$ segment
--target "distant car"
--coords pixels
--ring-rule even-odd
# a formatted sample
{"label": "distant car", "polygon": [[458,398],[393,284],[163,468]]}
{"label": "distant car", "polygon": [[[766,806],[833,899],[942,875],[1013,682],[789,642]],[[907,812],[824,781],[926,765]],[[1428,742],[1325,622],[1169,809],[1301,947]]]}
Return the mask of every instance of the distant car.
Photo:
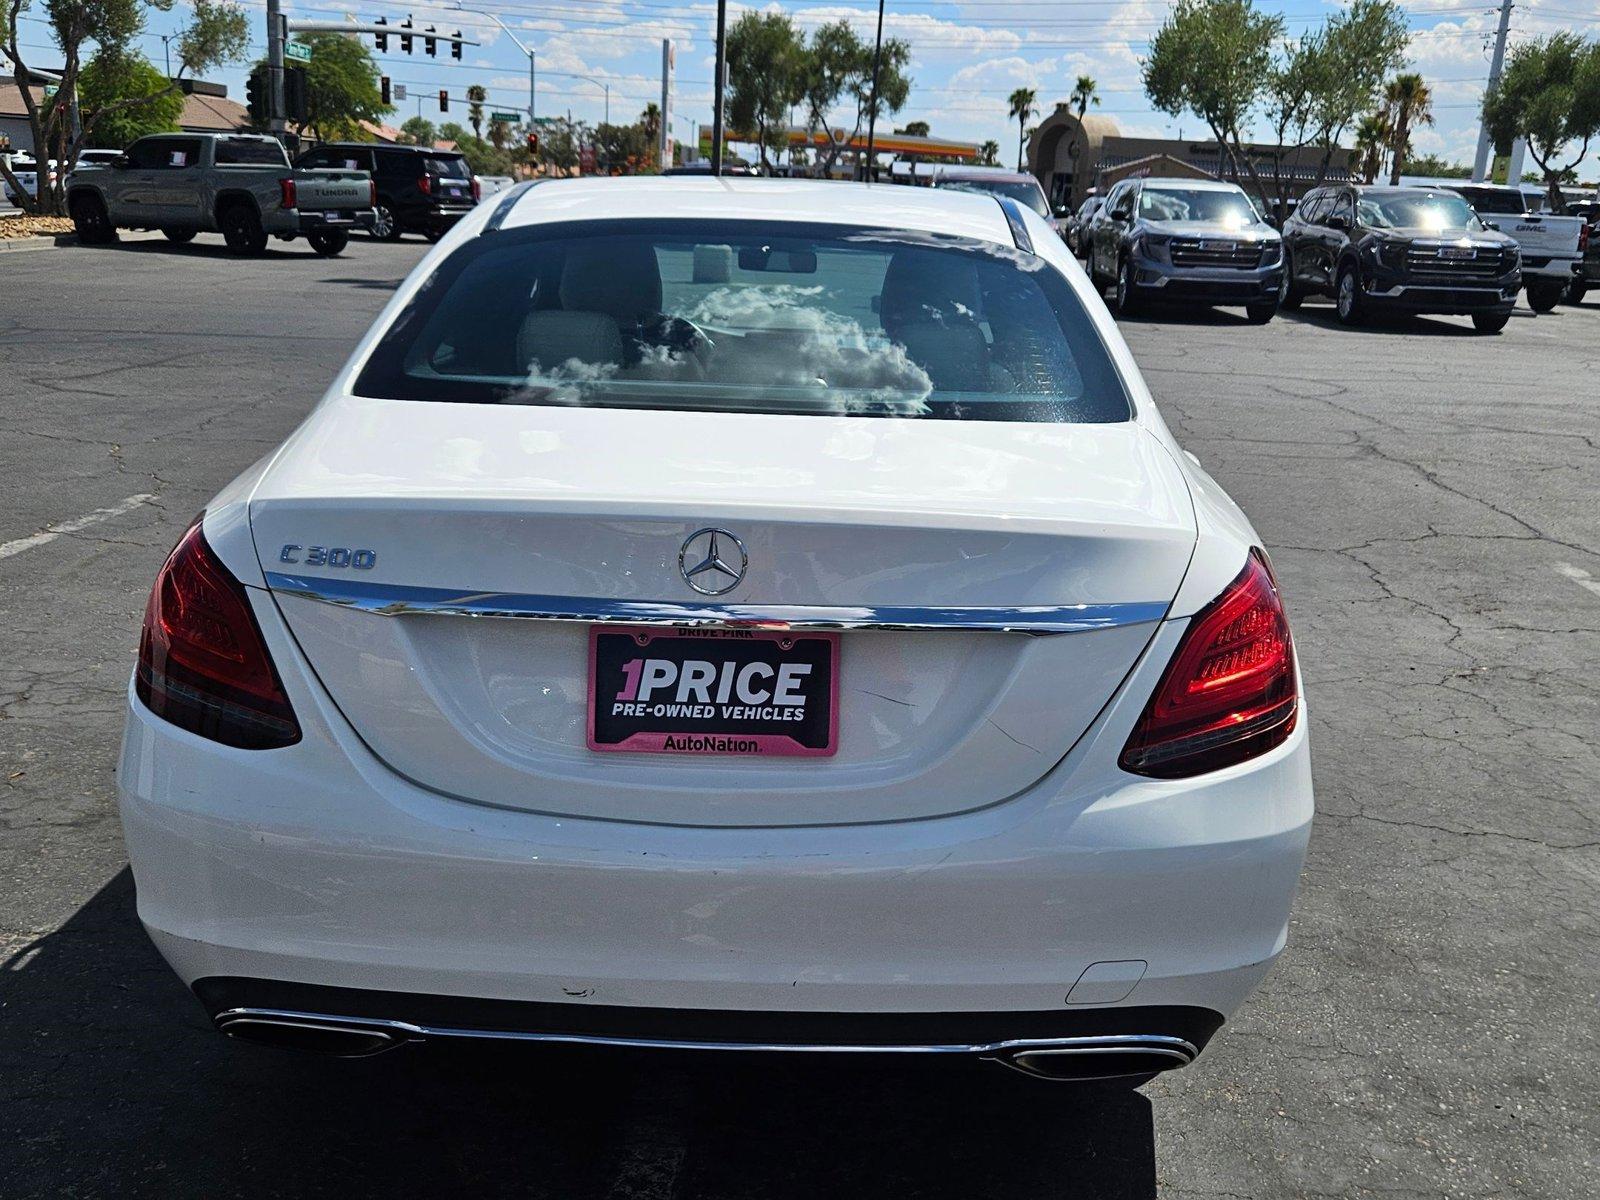
{"label": "distant car", "polygon": [[1574,304],[1581,303],[1591,288],[1600,287],[1600,202],[1588,201],[1569,205],[1569,212],[1580,217],[1586,222],[1580,236],[1580,245],[1583,252],[1583,257],[1575,277],[1570,284],[1566,296],[1567,302]]}
{"label": "distant car", "polygon": [[373,191],[371,177],[359,172],[291,169],[283,144],[271,136],[240,134],[176,134],[141,137],[107,167],[93,166],[73,171],[66,180],[67,206],[81,243],[88,245],[114,241],[119,229],[158,229],[173,243],[188,243],[200,232],[220,232],[234,254],[253,255],[263,252],[271,236],[287,241],[303,236],[318,255],[335,256],[346,247],[351,229],[371,228]]}
{"label": "distant car", "polygon": [[1277,308],[1283,268],[1282,242],[1278,231],[1267,224],[1241,187],[1227,182],[1181,178],[1125,179],[1114,186],[1087,228],[1089,271],[1098,287],[1114,287],[1118,311],[1130,315],[1151,302],[1177,302],[1198,305],[1241,305],[1252,323],[1270,322]]}
{"label": "distant car", "polygon": [[[710,174],[711,166],[709,161],[700,160],[693,162],[674,166],[661,171],[662,176],[694,176],[703,177]],[[723,163],[722,174],[726,176],[755,177],[758,173],[754,168],[742,163]]]}
{"label": "distant car", "polygon": [[[36,160],[31,157],[20,155],[14,155],[11,162],[11,171],[30,200],[37,194],[37,179],[38,165]],[[6,199],[10,204],[21,207],[24,200],[8,183],[5,188]],[[48,161],[49,179],[54,180],[58,164],[54,159]]]}
{"label": "distant car", "polygon": [[112,149],[86,149],[80,152],[76,164],[75,169],[98,166],[108,166],[115,162],[122,155],[123,151]]}
{"label": "distant car", "polygon": [[1287,262],[1281,304],[1296,309],[1306,296],[1319,293],[1334,296],[1339,322],[1354,326],[1379,313],[1469,314],[1479,332],[1496,333],[1508,323],[1522,281],[1520,252],[1514,239],[1486,226],[1464,199],[1450,191],[1413,187],[1338,185],[1310,191],[1283,230]]}
{"label": "distant car", "polygon": [[397,241],[406,232],[416,232],[435,242],[476,205],[481,195],[480,186],[461,152],[381,143],[330,142],[318,146],[299,157],[297,166],[305,168],[331,168],[366,171],[373,177],[376,192],[375,221],[371,233],[378,240]]}
{"label": "distant car", "polygon": [[1079,258],[1087,257],[1088,247],[1083,236],[1090,222],[1103,205],[1104,196],[1093,195],[1085,199],[1077,211],[1070,217],[1065,219],[1065,239],[1070,250]]}

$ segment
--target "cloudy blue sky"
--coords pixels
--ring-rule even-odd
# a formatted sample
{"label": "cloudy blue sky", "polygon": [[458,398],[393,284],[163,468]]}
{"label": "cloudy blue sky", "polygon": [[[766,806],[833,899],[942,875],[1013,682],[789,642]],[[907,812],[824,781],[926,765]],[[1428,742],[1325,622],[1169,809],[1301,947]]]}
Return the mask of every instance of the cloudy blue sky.
{"label": "cloudy blue sky", "polygon": [[[417,52],[407,59],[393,42],[381,68],[413,94],[393,120],[416,114],[421,93],[423,116],[438,121],[437,91],[446,87],[458,102],[471,82],[487,86],[493,107],[520,108],[527,104],[526,60],[486,13],[495,13],[538,53],[540,112],[598,121],[604,115],[602,81],[609,85],[611,118],[630,119],[660,91],[661,38],[673,38],[677,51],[676,136],[686,141],[696,122],[709,120],[715,4],[679,0],[464,0],[461,11],[448,3],[339,5],[338,0],[285,0],[286,12],[307,17],[416,18],[418,24],[462,29],[482,42],[458,63]],[[1114,117],[1124,133],[1199,136],[1197,120],[1175,121],[1151,110],[1139,85],[1139,60],[1168,6],[1162,0],[888,0],[886,29],[913,45],[913,96],[896,121],[929,120],[936,135],[979,141],[993,137],[1014,156],[1018,129],[1007,117],[1006,96],[1018,85],[1034,87],[1043,105],[1065,98],[1080,71],[1095,76],[1103,96],[1100,111]],[[1414,137],[1416,149],[1470,162],[1476,138],[1476,115],[1498,13],[1489,0],[1406,0],[1413,35],[1411,61],[1434,86],[1436,125]],[[1600,0],[1518,0],[1513,17],[1513,40],[1569,29],[1600,37]],[[788,12],[804,30],[846,16],[870,39],[877,8],[864,0],[858,4],[771,3],[763,7]],[[1337,6],[1319,0],[1286,0],[1260,7],[1284,15],[1291,35],[1307,30]],[[160,34],[172,32],[176,18],[155,12],[143,48],[155,63],[163,61]],[[23,26],[39,63],[48,65],[47,28],[35,20]],[[264,40],[264,0],[247,0],[258,42]],[[242,68],[218,73],[235,97],[242,97]],[[730,22],[750,5],[729,4]],[[445,120],[462,118],[457,103]]]}

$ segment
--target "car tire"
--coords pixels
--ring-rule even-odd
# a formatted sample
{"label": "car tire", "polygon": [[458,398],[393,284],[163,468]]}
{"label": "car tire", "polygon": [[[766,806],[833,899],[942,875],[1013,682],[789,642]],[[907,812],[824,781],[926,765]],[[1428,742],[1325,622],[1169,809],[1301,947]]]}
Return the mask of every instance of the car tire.
{"label": "car tire", "polygon": [[1586,282],[1575,281],[1568,285],[1565,299],[1567,303],[1575,305],[1582,304],[1589,288]]}
{"label": "car tire", "polygon": [[266,249],[268,237],[262,226],[259,215],[251,205],[244,203],[235,203],[224,209],[219,218],[219,225],[229,251],[240,256],[257,256]]}
{"label": "car tire", "polygon": [[1294,311],[1300,308],[1305,298],[1305,293],[1295,281],[1293,263],[1286,247],[1284,253],[1284,273],[1279,292],[1278,308]]}
{"label": "car tire", "polygon": [[170,242],[180,245],[189,243],[196,237],[196,231],[185,229],[163,229],[162,233]]}
{"label": "car tire", "polygon": [[1246,314],[1247,320],[1250,324],[1261,325],[1268,323],[1272,320],[1277,311],[1278,305],[1274,303],[1263,303],[1246,306]]}
{"label": "car tire", "polygon": [[1535,313],[1547,313],[1553,310],[1560,302],[1567,289],[1567,285],[1559,281],[1543,280],[1534,280],[1527,283],[1525,288],[1528,305]]}
{"label": "car tire", "polygon": [[1131,259],[1124,259],[1119,270],[1115,283],[1115,290],[1116,307],[1119,314],[1126,316],[1137,315],[1143,308],[1142,298],[1138,294],[1134,280],[1134,269]]}
{"label": "car tire", "polygon": [[398,242],[402,235],[398,219],[392,207],[381,201],[375,208],[375,218],[370,235],[376,240],[391,242]]}
{"label": "car tire", "polygon": [[1471,319],[1477,332],[1485,334],[1495,334],[1501,331],[1510,320],[1511,313],[1474,313]]}
{"label": "car tire", "polygon": [[307,239],[310,246],[317,255],[324,257],[334,257],[343,252],[349,243],[349,233],[344,230],[325,230],[308,233]]}
{"label": "car tire", "polygon": [[111,223],[103,202],[97,195],[85,193],[72,198],[69,204],[69,214],[74,224],[75,231],[82,245],[101,245],[116,241],[117,231]]}
{"label": "car tire", "polygon": [[1359,271],[1355,265],[1347,263],[1339,272],[1335,294],[1336,311],[1339,322],[1347,326],[1356,326],[1362,324],[1365,318],[1365,313],[1361,298]]}

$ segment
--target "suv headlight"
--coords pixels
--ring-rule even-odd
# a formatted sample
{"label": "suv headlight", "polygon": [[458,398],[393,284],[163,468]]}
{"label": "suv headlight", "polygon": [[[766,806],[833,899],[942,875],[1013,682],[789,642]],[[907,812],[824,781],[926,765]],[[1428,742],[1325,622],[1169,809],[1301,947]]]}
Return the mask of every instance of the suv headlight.
{"label": "suv headlight", "polygon": [[1261,256],[1261,262],[1263,266],[1269,266],[1276,265],[1282,259],[1282,239],[1270,239],[1263,242]]}
{"label": "suv headlight", "polygon": [[1170,236],[1166,235],[1147,233],[1141,233],[1136,240],[1134,248],[1138,253],[1158,261],[1165,261],[1170,243]]}

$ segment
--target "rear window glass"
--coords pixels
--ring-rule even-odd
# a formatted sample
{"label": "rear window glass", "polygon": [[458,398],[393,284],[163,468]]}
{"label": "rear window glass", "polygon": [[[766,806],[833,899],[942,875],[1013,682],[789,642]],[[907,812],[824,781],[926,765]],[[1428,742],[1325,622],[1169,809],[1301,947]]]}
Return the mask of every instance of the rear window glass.
{"label": "rear window glass", "polygon": [[460,157],[428,157],[424,168],[430,173],[443,178],[464,179],[470,178],[470,172],[464,159]]}
{"label": "rear window glass", "polygon": [[223,139],[216,142],[215,161],[217,165],[261,165],[282,166],[287,165],[287,156],[281,144],[275,141],[235,140]]}
{"label": "rear window glass", "polygon": [[1051,216],[1050,211],[1041,187],[1033,180],[975,179],[955,179],[940,183],[940,187],[991,194],[1016,200],[1042,216]]}
{"label": "rear window glass", "polygon": [[1493,188],[1452,188],[1448,189],[1460,195],[1480,214],[1522,215],[1526,211],[1527,206],[1521,194],[1513,189],[1503,191]]}
{"label": "rear window glass", "polygon": [[441,264],[377,345],[355,384],[361,395],[399,399],[1005,421],[1110,422],[1130,419],[1129,401],[1094,326],[1064,278],[1034,255],[955,237],[789,223],[596,221],[500,232],[474,238]]}

